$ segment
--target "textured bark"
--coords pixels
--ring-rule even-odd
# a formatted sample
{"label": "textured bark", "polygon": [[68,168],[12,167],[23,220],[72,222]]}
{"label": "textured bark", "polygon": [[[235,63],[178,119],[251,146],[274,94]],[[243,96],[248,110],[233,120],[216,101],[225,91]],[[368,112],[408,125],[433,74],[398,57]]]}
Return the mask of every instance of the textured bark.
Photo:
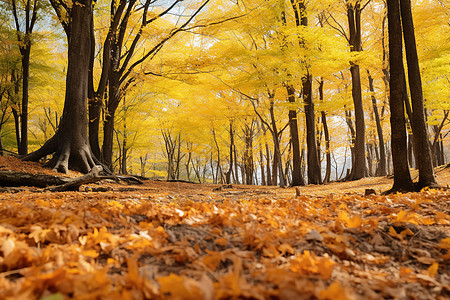
{"label": "textured bark", "polygon": [[66,90],[64,107],[62,119],[59,127],[55,135],[51,138],[38,150],[24,157],[24,160],[29,160],[36,161],[45,156],[54,153],[53,158],[46,164],[60,172],[67,172],[69,168],[88,173],[95,164],[90,147],[88,143],[87,132],[87,107],[89,62],[91,47],[89,30],[86,30],[86,25],[89,29],[90,24],[93,20],[92,5],[92,1],[82,0],[74,2],[71,12],[70,34],[68,37],[69,42],[68,51],[68,66],[66,84]]}
{"label": "textured bark", "polygon": [[40,187],[42,188],[53,185],[60,185],[68,182],[71,178],[65,178],[56,176],[40,174],[31,174],[22,172],[0,171],[0,186],[4,187],[31,186]]}
{"label": "textured bark", "polygon": [[392,157],[394,172],[394,183],[392,189],[387,192],[404,191],[414,191],[414,186],[410,174],[408,163],[407,150],[406,125],[404,104],[404,100],[406,92],[406,88],[404,79],[404,75],[402,43],[402,32],[400,18],[400,11],[399,0],[391,0],[387,1],[388,11],[389,45],[390,79],[390,104],[391,116],[390,118],[392,135],[391,140]]}
{"label": "textured bark", "polygon": [[411,4],[410,0],[400,0],[401,13],[401,17],[403,28],[403,35],[405,43],[407,65],[408,67],[408,77],[412,103],[412,122],[414,150],[416,153],[416,161],[419,171],[419,177],[418,188],[429,186],[436,185],[427,130],[424,109],[424,104],[420,71],[417,52],[411,8]]}

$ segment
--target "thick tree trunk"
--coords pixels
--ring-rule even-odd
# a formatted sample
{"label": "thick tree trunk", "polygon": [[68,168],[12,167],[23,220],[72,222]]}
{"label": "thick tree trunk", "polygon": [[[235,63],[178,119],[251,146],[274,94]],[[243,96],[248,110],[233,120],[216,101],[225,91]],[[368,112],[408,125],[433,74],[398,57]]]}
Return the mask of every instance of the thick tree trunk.
{"label": "thick tree trunk", "polygon": [[419,177],[418,188],[435,185],[437,184],[435,180],[427,130],[425,117],[421,78],[417,52],[411,8],[410,0],[400,0],[401,13],[401,17],[403,28],[403,35],[405,43],[407,65],[408,67],[408,77],[412,103],[412,123],[414,150],[417,152],[416,161],[419,171]]}
{"label": "thick tree trunk", "polygon": [[88,173],[95,164],[88,141],[87,134],[87,114],[88,80],[89,62],[91,45],[89,31],[85,29],[93,20],[92,1],[82,0],[74,2],[71,12],[71,23],[68,50],[68,66],[66,84],[66,90],[64,107],[62,119],[59,127],[55,135],[51,138],[38,150],[24,157],[25,160],[29,160],[36,161],[45,156],[54,153],[53,158],[49,161],[47,165],[61,172],[67,172],[69,168]]}
{"label": "thick tree trunk", "polygon": [[387,2],[388,10],[389,44],[390,80],[390,105],[391,115],[390,119],[391,125],[391,140],[392,158],[394,170],[394,184],[390,192],[401,191],[414,191],[414,186],[410,174],[408,164],[406,130],[405,126],[406,122],[405,118],[404,101],[406,90],[404,78],[404,73],[402,47],[402,32],[400,18],[400,11],[399,0],[390,0]]}
{"label": "thick tree trunk", "polygon": [[[288,113],[289,119],[289,124],[291,141],[292,149],[292,155],[293,161],[292,166],[292,186],[301,186],[305,185],[305,183],[302,174],[301,166],[300,145],[298,128],[297,115],[297,111],[291,108]],[[293,86],[287,84],[286,88],[288,93],[288,99],[290,103],[295,103],[295,90]]]}

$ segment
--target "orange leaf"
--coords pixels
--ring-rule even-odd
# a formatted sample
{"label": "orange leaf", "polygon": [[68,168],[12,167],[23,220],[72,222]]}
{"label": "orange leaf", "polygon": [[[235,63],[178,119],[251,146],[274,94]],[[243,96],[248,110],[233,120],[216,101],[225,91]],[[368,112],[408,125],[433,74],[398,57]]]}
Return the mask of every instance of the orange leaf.
{"label": "orange leaf", "polygon": [[228,245],[228,241],[224,238],[218,238],[215,240],[215,244],[221,246],[226,246]]}
{"label": "orange leaf", "polygon": [[356,299],[353,295],[353,293],[346,288],[341,286],[339,282],[334,282],[334,283],[330,285],[327,289],[320,292],[320,299],[337,300],[352,300]]}
{"label": "orange leaf", "polygon": [[187,277],[181,276],[172,273],[168,276],[161,277],[157,279],[157,280],[161,287],[160,290],[162,294],[170,294],[169,298],[178,299],[195,299],[195,300],[204,298],[204,294],[200,288],[199,283],[193,279]]}
{"label": "orange leaf", "polygon": [[401,278],[402,277],[407,277],[411,274],[413,270],[409,268],[405,267],[401,267],[400,270],[399,274]]}
{"label": "orange leaf", "polygon": [[434,262],[428,269],[428,274],[430,277],[434,277],[437,273],[439,266],[438,262]]}
{"label": "orange leaf", "polygon": [[205,265],[210,269],[213,271],[215,270],[220,263],[222,256],[220,252],[218,252],[210,251],[206,250],[208,254],[203,257],[202,260]]}

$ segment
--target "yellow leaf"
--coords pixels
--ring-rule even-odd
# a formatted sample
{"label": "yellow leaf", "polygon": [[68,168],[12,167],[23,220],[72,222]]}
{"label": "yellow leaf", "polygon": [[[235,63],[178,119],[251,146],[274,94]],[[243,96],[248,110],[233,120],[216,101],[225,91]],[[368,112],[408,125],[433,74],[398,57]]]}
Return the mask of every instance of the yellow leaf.
{"label": "yellow leaf", "polygon": [[99,254],[98,255],[97,251],[93,250],[85,250],[81,253],[85,256],[92,257],[92,258],[96,258]]}
{"label": "yellow leaf", "polygon": [[428,274],[430,277],[434,277],[437,273],[439,266],[438,262],[434,262],[428,269]]}
{"label": "yellow leaf", "polygon": [[357,216],[349,216],[349,214],[345,211],[340,211],[338,215],[338,219],[348,227],[351,228],[357,228],[361,226],[362,222],[362,221],[361,217]]}

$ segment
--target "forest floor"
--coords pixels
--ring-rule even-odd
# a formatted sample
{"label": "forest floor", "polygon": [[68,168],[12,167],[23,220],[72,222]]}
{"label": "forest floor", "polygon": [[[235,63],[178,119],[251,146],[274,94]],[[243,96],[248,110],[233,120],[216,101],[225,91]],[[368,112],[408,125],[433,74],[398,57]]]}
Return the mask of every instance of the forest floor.
{"label": "forest floor", "polygon": [[[414,193],[381,196],[380,192],[392,187],[392,179],[378,177],[349,182],[296,188],[286,188],[234,185],[193,184],[177,182],[147,181],[142,185],[129,185],[106,181],[81,187],[80,192],[50,192],[37,188],[2,188],[0,194],[0,299],[174,299],[450,299],[450,191],[430,190]],[[25,163],[13,158],[0,157],[0,170],[24,171],[35,174],[57,174],[34,163]],[[445,186],[450,185],[450,168],[436,169],[438,183]],[[365,189],[373,189],[376,194],[365,195]],[[70,177],[80,176],[73,172]]]}

